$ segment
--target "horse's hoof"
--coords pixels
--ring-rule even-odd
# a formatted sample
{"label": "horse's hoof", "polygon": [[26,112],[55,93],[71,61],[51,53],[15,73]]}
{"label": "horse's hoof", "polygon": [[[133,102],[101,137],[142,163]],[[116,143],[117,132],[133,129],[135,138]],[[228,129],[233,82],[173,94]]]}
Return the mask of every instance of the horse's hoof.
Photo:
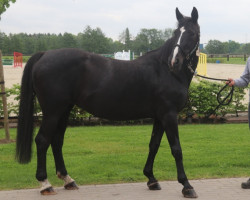
{"label": "horse's hoof", "polygon": [[79,188],[75,182],[75,181],[72,182],[64,186],[65,189],[68,190],[75,190],[79,189]]}
{"label": "horse's hoof", "polygon": [[160,184],[157,182],[149,183],[148,181],[147,185],[150,191],[151,190],[161,190]]}
{"label": "horse's hoof", "polygon": [[197,198],[198,196],[195,191],[194,189],[185,189],[185,187],[182,191],[182,195],[183,194],[185,198]]}
{"label": "horse's hoof", "polygon": [[243,182],[241,185],[242,188],[245,189],[250,189],[250,178],[247,182]]}
{"label": "horse's hoof", "polygon": [[53,195],[58,194],[54,191],[53,187],[48,187],[50,188],[47,188],[39,192],[43,195]]}

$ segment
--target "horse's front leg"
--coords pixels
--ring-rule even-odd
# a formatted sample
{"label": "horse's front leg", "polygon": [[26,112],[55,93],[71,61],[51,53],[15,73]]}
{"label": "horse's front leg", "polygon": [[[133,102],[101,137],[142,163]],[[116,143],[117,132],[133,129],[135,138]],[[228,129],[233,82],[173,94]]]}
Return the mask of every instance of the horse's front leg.
{"label": "horse's front leg", "polygon": [[149,180],[147,184],[150,190],[160,190],[161,188],[158,182],[154,176],[153,173],[153,165],[155,157],[158,151],[159,146],[161,141],[164,130],[160,121],[156,119],[155,119],[154,123],[153,128],[151,139],[149,146],[149,152],[146,164],[144,169],[143,172],[146,177],[148,177]]}
{"label": "horse's front leg", "polygon": [[184,197],[191,198],[196,198],[198,197],[195,191],[191,185],[190,184],[185,173],[183,163],[183,158],[182,151],[180,143],[178,130],[177,113],[172,111],[164,116],[163,121],[163,125],[165,129],[167,136],[171,149],[172,154],[175,159],[177,170],[178,180],[179,184],[180,182],[184,187],[182,191]]}

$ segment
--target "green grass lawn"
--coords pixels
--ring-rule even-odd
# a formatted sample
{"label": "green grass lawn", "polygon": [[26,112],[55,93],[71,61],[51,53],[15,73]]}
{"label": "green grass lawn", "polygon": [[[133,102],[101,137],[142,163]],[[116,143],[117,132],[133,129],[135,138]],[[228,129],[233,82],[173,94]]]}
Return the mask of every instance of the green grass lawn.
{"label": "green grass lawn", "polygon": [[220,61],[221,64],[237,64],[244,65],[246,64],[246,60],[245,62],[243,57],[241,58],[230,58],[228,62],[226,57],[221,57],[219,58],[207,58],[207,62],[210,63],[216,63],[216,61]]}
{"label": "green grass lawn", "polygon": [[[150,138],[152,126],[97,126],[93,127],[84,127],[68,128],[66,133],[63,151],[68,172],[76,181],[78,185],[91,184],[96,184],[147,181],[142,172],[148,153],[148,146]],[[180,125],[179,128],[184,160],[184,166],[189,179],[231,177],[246,177],[250,176],[250,132],[247,124],[220,124],[218,125]],[[31,163],[24,165],[19,164],[14,160],[15,148],[15,144],[0,144],[0,190],[16,189],[23,188],[37,188],[39,185],[35,178],[36,166],[36,158],[35,145],[33,145],[34,152]],[[156,177],[160,180],[176,180],[176,167],[166,137],[163,138],[159,151],[156,158],[154,169]],[[55,186],[61,186],[64,184],[55,176],[55,169],[51,149],[48,150],[47,165],[48,177],[51,183]],[[16,129],[11,129],[11,138],[15,138]],[[4,139],[4,130],[0,129],[0,137]]]}

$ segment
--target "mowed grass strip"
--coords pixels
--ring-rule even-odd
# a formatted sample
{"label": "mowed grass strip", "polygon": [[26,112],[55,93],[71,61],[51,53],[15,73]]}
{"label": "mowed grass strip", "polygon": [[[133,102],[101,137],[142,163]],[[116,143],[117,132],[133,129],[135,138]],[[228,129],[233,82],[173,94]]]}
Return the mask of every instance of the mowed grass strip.
{"label": "mowed grass strip", "polygon": [[[69,174],[79,185],[90,184],[98,184],[147,181],[142,172],[148,155],[148,146],[151,136],[152,126],[106,126],[84,127],[69,127],[66,132],[63,149],[66,166]],[[189,179],[232,177],[246,177],[250,176],[250,132],[247,124],[221,124],[217,125],[180,125],[179,129],[186,173]],[[0,190],[4,190],[26,188],[37,188],[39,185],[35,178],[36,166],[36,152],[35,143],[33,143],[33,157],[31,163],[23,165],[19,164],[15,161],[15,143],[0,145]],[[160,180],[176,180],[177,173],[175,163],[166,137],[164,136],[158,153],[156,157],[154,168],[155,176]],[[56,176],[54,161],[51,148],[47,152],[47,166],[48,178],[53,186],[61,186],[64,184]],[[16,129],[11,129],[11,138],[15,139]],[[4,130],[0,129],[0,136],[4,138]]]}
{"label": "mowed grass strip", "polygon": [[244,60],[244,57],[238,57],[240,58],[233,57],[235,58],[230,58],[228,62],[227,57],[222,57],[216,58],[216,57],[214,58],[208,58],[207,61],[209,63],[216,63],[216,61],[220,61],[221,64],[228,64],[245,65],[247,61]]}

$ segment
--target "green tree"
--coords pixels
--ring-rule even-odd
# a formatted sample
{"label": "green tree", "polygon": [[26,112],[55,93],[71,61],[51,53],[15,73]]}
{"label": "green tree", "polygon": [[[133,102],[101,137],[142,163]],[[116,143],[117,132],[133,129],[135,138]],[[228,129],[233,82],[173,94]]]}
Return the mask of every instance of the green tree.
{"label": "green tree", "polygon": [[223,43],[225,51],[224,53],[230,53],[228,54],[238,53],[240,50],[240,44],[234,41],[228,41],[230,42],[225,42]]}
{"label": "green tree", "polygon": [[165,41],[172,37],[174,30],[170,28],[166,28],[163,32],[163,38]]}
{"label": "green tree", "polygon": [[10,6],[10,2],[14,3],[17,1],[15,0],[0,0],[0,20],[1,18],[2,13],[6,11],[6,9]]}
{"label": "green tree", "polygon": [[100,28],[93,29],[89,26],[87,26],[84,31],[82,35],[81,33],[81,48],[87,51],[101,54],[108,53],[113,53],[111,50],[111,45],[113,41],[105,36],[105,35]]}
{"label": "green tree", "polygon": [[77,42],[76,44],[75,36],[73,34],[69,33],[64,33],[63,38],[62,36],[62,41],[63,47],[72,48],[78,47],[77,46]]}
{"label": "green tree", "polygon": [[130,33],[128,28],[127,28],[120,34],[119,39],[119,41],[123,43],[124,43],[124,48],[123,50],[127,51],[131,49],[131,45],[132,41],[131,42],[132,35]]}
{"label": "green tree", "polygon": [[11,53],[13,53],[15,51],[19,52],[23,52],[23,42],[20,36],[21,35],[15,34],[10,34],[9,37],[10,37],[11,47]]}
{"label": "green tree", "polygon": [[154,29],[141,29],[141,30],[137,35],[133,43],[133,52],[134,50],[137,54],[141,52],[145,52],[156,49],[163,45],[167,39],[169,39],[172,35],[173,30],[171,29],[160,30]]}
{"label": "green tree", "polygon": [[208,44],[206,45],[205,50],[210,54],[222,54],[226,52],[225,47],[225,46],[221,41],[217,40],[209,40]]}
{"label": "green tree", "polygon": [[11,48],[11,42],[8,36],[3,33],[2,32],[1,37],[0,42],[1,40],[0,49],[1,49],[3,54],[10,54],[11,50],[10,52]]}
{"label": "green tree", "polygon": [[6,51],[8,48],[9,43],[8,42],[8,38],[6,34],[2,32],[0,32],[0,49],[4,52],[2,53],[6,53]]}
{"label": "green tree", "polygon": [[45,51],[48,49],[47,46],[47,41],[43,34],[39,34],[41,33],[38,34],[34,34],[34,46],[35,44],[34,48],[34,52]]}
{"label": "green tree", "polygon": [[145,34],[141,32],[141,33],[138,34],[135,39],[133,43],[133,50],[136,54],[140,54],[141,52],[145,52],[144,53],[149,51],[149,40],[147,36],[146,34],[145,36]]}
{"label": "green tree", "polygon": [[112,52],[117,52],[121,51],[125,49],[125,45],[121,42],[119,41],[114,41],[112,44]]}
{"label": "green tree", "polygon": [[25,33],[20,33],[22,34],[18,34],[19,37],[22,42],[22,53],[26,55],[30,55],[34,53],[35,49],[35,43],[33,38],[32,35],[29,35]]}
{"label": "green tree", "polygon": [[240,53],[246,54],[250,54],[250,43],[247,43],[243,45],[240,47]]}

